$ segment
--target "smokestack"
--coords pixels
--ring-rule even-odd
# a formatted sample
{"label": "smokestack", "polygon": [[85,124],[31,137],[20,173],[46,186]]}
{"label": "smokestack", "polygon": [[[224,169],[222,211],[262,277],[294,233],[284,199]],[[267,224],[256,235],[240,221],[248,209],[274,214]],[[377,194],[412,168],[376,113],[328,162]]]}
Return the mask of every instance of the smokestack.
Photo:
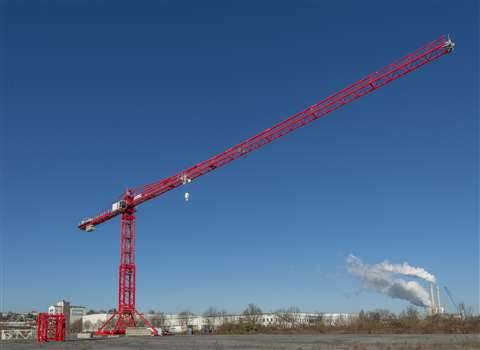
{"label": "smokestack", "polygon": [[430,295],[431,303],[430,307],[431,311],[431,314],[434,314],[436,309],[434,294],[433,289],[433,283],[430,283]]}
{"label": "smokestack", "polygon": [[438,313],[443,313],[443,310],[441,306],[440,295],[440,289],[437,283],[437,305]]}

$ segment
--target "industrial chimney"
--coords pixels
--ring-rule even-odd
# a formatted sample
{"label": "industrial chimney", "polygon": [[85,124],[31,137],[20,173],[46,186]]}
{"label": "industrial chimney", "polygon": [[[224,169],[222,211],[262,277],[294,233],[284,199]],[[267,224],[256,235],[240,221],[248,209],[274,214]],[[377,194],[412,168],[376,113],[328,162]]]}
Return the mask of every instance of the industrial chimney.
{"label": "industrial chimney", "polygon": [[440,295],[440,289],[437,283],[437,313],[442,314],[443,314],[444,310],[445,309],[441,306]]}
{"label": "industrial chimney", "polygon": [[434,294],[433,287],[433,283],[430,283],[430,302],[431,300],[430,307],[430,311],[431,315],[435,314],[436,312],[436,306]]}

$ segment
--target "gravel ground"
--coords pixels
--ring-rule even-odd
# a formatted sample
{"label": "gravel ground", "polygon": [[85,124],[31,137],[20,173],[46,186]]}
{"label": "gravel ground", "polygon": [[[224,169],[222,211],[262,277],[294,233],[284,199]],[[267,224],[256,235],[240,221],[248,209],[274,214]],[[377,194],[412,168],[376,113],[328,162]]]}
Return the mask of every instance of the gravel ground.
{"label": "gravel ground", "polygon": [[145,349],[202,350],[250,350],[254,349],[267,350],[377,350],[398,350],[402,349],[415,350],[449,350],[480,349],[480,335],[449,335],[445,334],[425,335],[345,335],[227,335],[189,336],[147,337],[124,337],[81,340],[73,340],[62,343],[53,343],[40,344],[29,342],[0,342],[0,349],[24,350],[37,349],[73,349],[77,350],[98,349],[141,350]]}

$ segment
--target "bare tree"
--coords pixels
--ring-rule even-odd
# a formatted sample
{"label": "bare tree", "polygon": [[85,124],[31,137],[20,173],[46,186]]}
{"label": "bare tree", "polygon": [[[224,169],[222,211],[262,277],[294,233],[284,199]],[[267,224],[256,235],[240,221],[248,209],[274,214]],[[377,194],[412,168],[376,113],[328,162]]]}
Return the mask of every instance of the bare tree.
{"label": "bare tree", "polygon": [[87,331],[92,331],[92,326],[93,326],[91,321],[87,320],[83,323],[82,327],[82,331],[89,332]]}
{"label": "bare tree", "polygon": [[212,306],[208,308],[203,314],[204,317],[213,317],[218,316],[220,312],[214,307]]}
{"label": "bare tree", "polygon": [[262,309],[253,303],[250,303],[247,307],[243,312],[242,314],[245,316],[245,320],[249,323],[251,324],[255,324],[259,323],[261,316],[263,313]]}
{"label": "bare tree", "polygon": [[324,316],[322,313],[318,312],[316,312],[315,315],[309,317],[309,321],[308,321],[311,326],[320,327],[324,325]]}
{"label": "bare tree", "polygon": [[285,328],[288,326],[288,314],[286,309],[279,309],[274,312],[275,318],[275,325],[280,327]]}
{"label": "bare tree", "polygon": [[287,309],[288,321],[290,326],[294,328],[294,327],[298,326],[299,322],[300,322],[299,317],[300,312],[301,312],[299,308],[295,306],[292,306]]}
{"label": "bare tree", "polygon": [[467,318],[472,318],[474,315],[474,310],[473,306],[469,305],[465,306],[465,305],[463,306],[464,310],[464,317]]}
{"label": "bare tree", "polygon": [[209,332],[213,331],[215,326],[216,321],[221,315],[220,311],[218,311],[215,307],[211,306],[203,313],[203,315],[206,321],[206,325],[207,327]]}
{"label": "bare tree", "polygon": [[178,314],[179,316],[179,322],[182,327],[186,327],[189,326],[192,319],[192,316],[194,316],[193,312],[192,312],[189,310],[184,310]]}
{"label": "bare tree", "polygon": [[164,327],[165,325],[166,317],[164,313],[162,312],[157,312],[151,317],[150,321],[153,327]]}
{"label": "bare tree", "polygon": [[300,321],[299,316],[300,312],[301,312],[299,308],[294,306],[292,306],[286,309],[280,309],[274,312],[275,316],[277,325],[284,328],[289,327],[296,327],[299,323]]}
{"label": "bare tree", "polygon": [[78,333],[82,332],[82,318],[78,319],[73,322],[72,323],[69,328],[71,334],[72,333]]}
{"label": "bare tree", "polygon": [[400,318],[406,319],[410,321],[414,321],[414,322],[418,321],[420,315],[418,309],[412,306],[409,306],[406,310],[401,312],[400,314]]}
{"label": "bare tree", "polygon": [[220,322],[220,324],[225,324],[231,322],[231,317],[230,319],[229,314],[227,310],[226,309],[222,309],[219,313],[218,317]]}

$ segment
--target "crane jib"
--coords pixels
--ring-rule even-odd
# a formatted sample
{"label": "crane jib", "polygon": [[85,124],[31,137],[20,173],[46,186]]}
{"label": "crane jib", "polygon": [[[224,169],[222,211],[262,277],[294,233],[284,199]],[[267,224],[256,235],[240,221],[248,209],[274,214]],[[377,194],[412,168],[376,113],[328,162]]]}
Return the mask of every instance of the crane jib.
{"label": "crane jib", "polygon": [[[435,40],[425,45],[385,67],[371,74],[342,90],[273,126],[215,156],[193,166],[179,173],[154,183],[143,186],[133,197],[129,205],[135,206],[161,195],[224,165],[249,153],[335,110],[371,92],[376,90],[438,58],[451,52],[454,48],[454,44],[448,36],[442,36]],[[118,215],[125,209],[116,204],[95,217],[83,219],[78,228],[85,230],[91,230],[97,225],[109,220]]]}

